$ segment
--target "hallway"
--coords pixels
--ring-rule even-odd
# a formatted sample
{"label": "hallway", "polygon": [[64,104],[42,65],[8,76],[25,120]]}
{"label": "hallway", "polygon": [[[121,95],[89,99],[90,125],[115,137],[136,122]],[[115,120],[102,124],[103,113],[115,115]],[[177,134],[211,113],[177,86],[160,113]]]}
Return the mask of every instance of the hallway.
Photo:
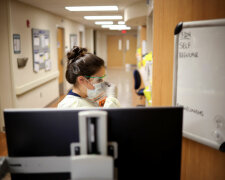
{"label": "hallway", "polygon": [[[120,100],[121,107],[133,107],[141,103],[143,104],[144,103],[143,99],[140,103],[140,101],[135,92],[134,89],[133,72],[134,68],[124,69],[126,68],[110,68],[112,69],[107,69],[107,76],[106,81],[110,82],[116,85],[117,86],[118,98],[119,102]],[[6,140],[5,133],[0,133],[0,148],[1,146],[0,152],[0,156],[7,156],[8,152],[7,153]],[[57,107],[57,105],[64,96],[61,96],[60,98],[48,106],[48,108],[53,108]],[[7,176],[3,179],[5,180],[9,180],[11,179],[9,174],[7,174]]]}

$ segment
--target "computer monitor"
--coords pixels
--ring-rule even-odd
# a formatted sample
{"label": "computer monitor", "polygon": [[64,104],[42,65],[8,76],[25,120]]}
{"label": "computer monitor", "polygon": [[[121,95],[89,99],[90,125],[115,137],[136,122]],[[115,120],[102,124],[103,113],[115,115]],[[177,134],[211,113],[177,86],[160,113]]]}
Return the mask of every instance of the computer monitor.
{"label": "computer monitor", "polygon": [[[115,166],[117,169],[117,176],[118,180],[133,179],[155,179],[162,180],[167,179],[180,180],[181,153],[182,131],[182,121],[183,107],[151,107],[149,108],[133,108],[99,109],[94,110],[107,111],[108,115],[108,141],[113,141],[118,143],[118,159],[115,160]],[[9,157],[30,157],[53,156],[70,156],[70,142],[79,142],[78,117],[78,112],[85,110],[70,110],[48,109],[10,109],[4,111],[4,116]],[[71,178],[69,172],[67,173],[29,174],[11,174],[12,180],[25,179],[39,180],[42,179],[66,180]]]}

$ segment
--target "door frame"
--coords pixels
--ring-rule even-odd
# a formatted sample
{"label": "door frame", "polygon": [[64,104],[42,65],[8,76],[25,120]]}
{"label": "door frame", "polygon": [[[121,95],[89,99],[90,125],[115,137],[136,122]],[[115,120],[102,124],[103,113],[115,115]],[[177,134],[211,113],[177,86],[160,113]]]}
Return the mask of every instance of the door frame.
{"label": "door frame", "polygon": [[[56,46],[57,50],[57,65],[59,60],[58,55],[58,29],[62,29],[62,34],[63,32],[62,39],[62,62],[61,60],[62,66],[62,74],[61,74],[63,79],[61,85],[59,84],[61,83],[58,83],[59,87],[58,85],[59,89],[59,95],[62,95],[66,93],[65,86],[65,78],[64,74],[65,70],[65,64],[64,60],[65,56],[65,28],[63,26],[57,25],[56,26],[56,36],[57,48]],[[59,76],[60,78],[60,72],[58,68],[59,74],[58,78]]]}

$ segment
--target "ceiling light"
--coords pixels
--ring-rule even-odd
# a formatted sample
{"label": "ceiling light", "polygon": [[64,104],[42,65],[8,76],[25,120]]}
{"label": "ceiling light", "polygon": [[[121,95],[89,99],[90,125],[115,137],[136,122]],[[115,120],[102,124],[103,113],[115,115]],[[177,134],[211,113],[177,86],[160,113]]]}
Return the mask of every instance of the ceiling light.
{"label": "ceiling light", "polygon": [[116,27],[111,27],[108,29],[113,30],[130,30],[132,28],[127,26],[123,26],[119,27],[120,26]]}
{"label": "ceiling light", "polygon": [[123,25],[121,24],[125,24],[125,22],[123,21],[118,21],[118,24]]}
{"label": "ceiling light", "polygon": [[130,27],[127,27],[123,28],[108,28],[111,30],[130,30],[132,28]]}
{"label": "ceiling light", "polygon": [[103,25],[100,27],[107,28],[107,27],[110,28],[124,28],[128,26],[124,25]]}
{"label": "ceiling light", "polygon": [[102,28],[110,28],[107,26],[102,26]]}
{"label": "ceiling light", "polygon": [[108,24],[112,25],[113,23],[113,21],[96,21],[95,24],[100,25],[105,24],[110,25]]}
{"label": "ceiling light", "polygon": [[103,25],[100,27],[105,28],[109,28],[114,25]]}
{"label": "ceiling light", "polygon": [[125,25],[103,25],[100,27],[105,28],[109,28],[111,30],[129,30],[132,28]]}
{"label": "ceiling light", "polygon": [[123,17],[121,16],[84,16],[85,19],[90,20],[98,20],[111,19],[123,19]]}
{"label": "ceiling light", "polygon": [[66,7],[64,8],[70,11],[118,11],[118,6],[71,6],[70,7]]}

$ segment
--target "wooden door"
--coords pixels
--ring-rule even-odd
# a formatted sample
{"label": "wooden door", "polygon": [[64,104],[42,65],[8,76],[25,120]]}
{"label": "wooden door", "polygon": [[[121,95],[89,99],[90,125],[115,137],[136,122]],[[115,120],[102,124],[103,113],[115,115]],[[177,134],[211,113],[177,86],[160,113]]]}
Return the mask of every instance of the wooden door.
{"label": "wooden door", "polygon": [[59,91],[60,95],[63,95],[64,91],[63,90],[63,78],[64,74],[63,67],[63,58],[64,54],[63,56],[64,43],[63,45],[64,41],[64,36],[63,38],[64,33],[64,29],[62,28],[58,28],[57,31],[57,44],[58,58],[58,62],[59,78]]}
{"label": "wooden door", "polygon": [[107,66],[110,68],[119,68],[124,67],[123,56],[123,36],[119,35],[109,35],[107,38]]}
{"label": "wooden door", "polygon": [[125,64],[130,64],[135,65],[137,64],[136,55],[137,43],[137,39],[136,35],[127,35],[125,36],[124,36],[125,52]]}

